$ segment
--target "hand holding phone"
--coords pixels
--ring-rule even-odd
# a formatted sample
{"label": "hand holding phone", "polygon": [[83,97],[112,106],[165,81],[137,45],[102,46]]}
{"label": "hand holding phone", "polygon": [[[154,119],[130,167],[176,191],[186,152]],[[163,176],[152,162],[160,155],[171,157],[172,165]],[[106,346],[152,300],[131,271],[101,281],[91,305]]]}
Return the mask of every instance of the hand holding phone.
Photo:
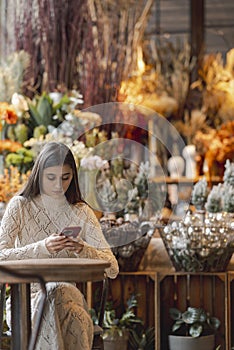
{"label": "hand holding phone", "polygon": [[79,226],[72,226],[70,227],[66,227],[62,230],[61,235],[63,235],[70,238],[76,238],[78,237],[81,230],[81,227]]}

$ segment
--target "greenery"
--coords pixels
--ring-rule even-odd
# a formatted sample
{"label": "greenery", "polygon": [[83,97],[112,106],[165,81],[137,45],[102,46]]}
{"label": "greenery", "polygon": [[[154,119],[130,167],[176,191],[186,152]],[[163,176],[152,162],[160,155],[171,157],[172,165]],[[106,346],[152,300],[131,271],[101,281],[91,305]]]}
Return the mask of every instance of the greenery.
{"label": "greenery", "polygon": [[234,213],[234,186],[227,184],[224,185],[223,196],[223,210],[228,213]]}
{"label": "greenery", "polygon": [[192,204],[197,208],[195,209],[204,209],[208,193],[207,184],[207,183],[206,179],[202,179],[195,184],[193,188],[191,202],[192,200]]}
{"label": "greenery", "polygon": [[103,325],[104,331],[104,336],[103,334],[104,340],[107,336],[111,336],[113,339],[117,335],[122,336],[125,330],[128,330],[137,324],[142,324],[142,320],[136,316],[134,309],[137,305],[137,300],[134,294],[127,300],[127,304],[126,308],[122,314],[118,317],[115,310],[113,307],[112,303],[107,303],[107,306],[104,315],[104,321]]}
{"label": "greenery", "polygon": [[207,202],[205,205],[207,212],[213,213],[217,213],[222,211],[222,185],[220,184],[216,186],[213,186],[207,198]]}
{"label": "greenery", "polygon": [[161,210],[165,199],[165,194],[159,185],[149,180],[150,168],[149,162],[141,162],[139,166],[133,163],[128,164],[124,159],[114,158],[109,163],[109,168],[103,168],[98,176],[97,189],[98,194],[101,199],[101,205],[104,211],[114,212],[121,216],[124,214],[136,214],[140,216],[147,217],[153,216],[157,212]]}
{"label": "greenery", "polygon": [[19,149],[14,153],[10,153],[6,156],[5,160],[5,164],[7,168],[10,168],[12,166],[17,167],[19,171],[21,174],[25,174],[31,169],[34,162],[34,155],[32,151],[23,147]]}
{"label": "greenery", "polygon": [[143,329],[138,329],[136,330],[132,329],[130,330],[129,343],[132,349],[141,350],[154,350],[155,348],[155,332],[154,328],[145,328],[147,329],[141,328]]}
{"label": "greenery", "polygon": [[[106,308],[104,314],[103,327],[104,331],[103,336],[104,339],[108,337],[114,338],[117,336],[123,336],[124,332],[131,329],[137,325],[142,325],[142,320],[136,316],[134,309],[137,307],[137,300],[135,295],[131,295],[129,299],[127,300],[125,309],[120,316],[117,316],[117,313],[113,305],[113,302],[106,302]],[[94,324],[98,324],[98,317],[95,309],[91,309],[90,312]]]}
{"label": "greenery", "polygon": [[227,160],[225,164],[225,168],[224,177],[223,176],[224,183],[228,184],[232,186],[234,186],[234,162],[230,162],[230,160]]}
{"label": "greenery", "polygon": [[220,324],[220,320],[217,318],[212,316],[207,312],[204,309],[192,307],[188,307],[186,311],[182,312],[176,308],[172,308],[169,310],[171,318],[175,321],[172,327],[172,332],[176,332],[179,335],[190,336],[195,338],[204,335],[213,333],[219,328]]}

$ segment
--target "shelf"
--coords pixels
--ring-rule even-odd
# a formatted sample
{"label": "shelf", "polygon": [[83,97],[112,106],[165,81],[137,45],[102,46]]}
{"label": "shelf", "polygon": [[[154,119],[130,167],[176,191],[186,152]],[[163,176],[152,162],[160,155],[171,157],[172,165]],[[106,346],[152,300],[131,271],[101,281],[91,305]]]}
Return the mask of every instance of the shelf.
{"label": "shelf", "polygon": [[[204,178],[204,177],[205,176],[193,179],[185,177],[176,178],[166,177],[155,177],[151,179],[154,182],[160,184],[165,184],[169,185],[174,184],[188,186],[193,186],[195,183]],[[211,181],[212,185],[215,185],[223,181],[220,177],[213,177]]]}
{"label": "shelf", "polygon": [[170,319],[169,312],[170,307],[176,307],[182,310],[187,308],[187,306],[202,307],[221,320],[221,325],[216,335],[216,346],[221,345],[221,349],[226,350],[230,350],[229,344],[234,341],[231,337],[232,332],[234,338],[234,326],[232,326],[234,321],[234,315],[231,317],[229,310],[234,312],[233,299],[231,304],[231,297],[234,298],[234,272],[191,273],[167,271],[153,271],[121,272],[115,280],[111,280],[111,297],[114,301],[118,299],[120,304],[124,304],[132,292],[139,294],[139,304],[137,310],[138,316],[142,318],[146,326],[155,327],[155,350],[168,350],[168,337],[173,321]]}

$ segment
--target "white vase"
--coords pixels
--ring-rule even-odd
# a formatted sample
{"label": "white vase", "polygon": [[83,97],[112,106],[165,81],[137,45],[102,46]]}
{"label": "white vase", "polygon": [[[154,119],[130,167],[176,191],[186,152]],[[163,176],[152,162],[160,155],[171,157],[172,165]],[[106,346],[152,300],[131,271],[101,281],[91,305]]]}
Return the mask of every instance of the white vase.
{"label": "white vase", "polygon": [[[167,166],[171,178],[175,178],[179,179],[183,174],[184,170],[184,162],[185,164],[183,157],[179,156],[171,156],[173,157],[169,158]],[[176,205],[178,202],[178,186],[173,184],[168,186],[168,193],[170,201],[172,205]]]}
{"label": "white vase", "polygon": [[215,343],[215,339],[214,335],[201,336],[199,337],[194,338],[189,336],[185,336],[169,335],[169,350],[214,350]]}
{"label": "white vase", "polygon": [[196,154],[196,149],[195,145],[191,145],[193,144],[185,146],[182,152],[182,154],[185,160],[185,176],[188,178],[194,179],[196,176],[196,158],[195,160]]}

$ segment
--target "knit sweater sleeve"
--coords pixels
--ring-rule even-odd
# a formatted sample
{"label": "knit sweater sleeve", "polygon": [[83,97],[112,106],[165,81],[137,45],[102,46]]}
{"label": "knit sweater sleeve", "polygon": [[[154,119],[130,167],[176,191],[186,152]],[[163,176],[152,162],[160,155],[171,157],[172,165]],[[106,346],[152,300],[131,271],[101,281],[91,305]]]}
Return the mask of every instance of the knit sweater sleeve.
{"label": "knit sweater sleeve", "polygon": [[85,243],[84,247],[81,253],[78,254],[79,257],[85,258],[100,259],[108,261],[110,263],[110,267],[106,271],[108,278],[115,278],[119,272],[119,268],[118,263],[104,236],[99,223],[94,213],[87,205],[83,205],[82,208],[84,220],[84,235],[82,238],[84,239]]}
{"label": "knit sweater sleeve", "polygon": [[20,237],[23,223],[22,218],[24,210],[23,209],[26,199],[20,196],[15,196],[10,200],[8,204],[1,223],[0,230],[0,260],[17,260],[35,258],[49,258],[50,254],[45,245],[45,239],[35,242],[29,244],[22,247],[17,247],[17,241]]}

